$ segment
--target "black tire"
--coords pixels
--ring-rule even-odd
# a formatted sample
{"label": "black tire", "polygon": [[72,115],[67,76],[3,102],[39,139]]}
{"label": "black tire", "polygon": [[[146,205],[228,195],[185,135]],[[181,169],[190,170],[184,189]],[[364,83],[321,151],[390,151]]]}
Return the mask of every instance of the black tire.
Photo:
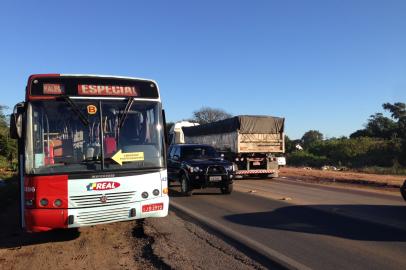
{"label": "black tire", "polygon": [[220,188],[222,194],[231,194],[233,190],[233,184],[228,184]]}
{"label": "black tire", "polygon": [[400,190],[402,196],[405,201],[406,201],[406,179],[405,181],[401,187]]}
{"label": "black tire", "polygon": [[182,174],[180,178],[181,192],[182,192],[184,196],[191,196],[192,194],[192,187],[191,189],[190,183],[187,176],[184,174]]}

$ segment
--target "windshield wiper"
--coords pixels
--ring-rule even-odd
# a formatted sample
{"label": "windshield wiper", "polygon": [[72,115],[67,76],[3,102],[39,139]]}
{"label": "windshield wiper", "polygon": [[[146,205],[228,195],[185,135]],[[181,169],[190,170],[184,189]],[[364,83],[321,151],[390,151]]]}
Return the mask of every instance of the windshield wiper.
{"label": "windshield wiper", "polygon": [[89,122],[85,115],[81,112],[77,105],[73,102],[71,98],[67,96],[62,96],[63,100],[70,105],[73,110],[77,115],[81,121],[85,126],[88,126],[89,124]]}
{"label": "windshield wiper", "polygon": [[132,97],[130,97],[122,114],[119,121],[119,127],[120,129],[123,125],[130,109],[134,101],[134,98]]}

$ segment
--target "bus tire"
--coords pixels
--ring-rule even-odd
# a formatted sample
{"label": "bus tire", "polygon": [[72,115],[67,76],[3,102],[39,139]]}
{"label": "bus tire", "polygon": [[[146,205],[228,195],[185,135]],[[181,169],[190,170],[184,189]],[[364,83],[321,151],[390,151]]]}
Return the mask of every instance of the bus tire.
{"label": "bus tire", "polygon": [[222,194],[231,194],[233,190],[233,184],[228,184],[220,188]]}
{"label": "bus tire", "polygon": [[192,194],[192,189],[190,185],[190,183],[187,176],[183,173],[182,172],[180,179],[181,191],[184,196],[191,196]]}

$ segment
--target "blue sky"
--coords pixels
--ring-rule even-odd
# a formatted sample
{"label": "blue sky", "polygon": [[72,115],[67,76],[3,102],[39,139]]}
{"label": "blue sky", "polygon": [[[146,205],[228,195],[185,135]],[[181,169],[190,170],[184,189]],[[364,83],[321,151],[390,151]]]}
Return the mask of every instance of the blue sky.
{"label": "blue sky", "polygon": [[230,1],[70,1],[2,1],[0,5],[0,104],[11,107],[24,98],[24,89],[28,75],[35,73],[79,73],[125,75],[155,79],[159,85],[168,120],[173,121],[190,118],[193,112],[204,106],[220,108],[235,115],[244,114],[274,115],[286,117],[286,133],[292,138],[300,138],[306,130],[317,129],[328,137],[347,135],[363,126],[370,114],[382,111],[381,105],[385,102],[406,102],[406,1],[342,0]]}

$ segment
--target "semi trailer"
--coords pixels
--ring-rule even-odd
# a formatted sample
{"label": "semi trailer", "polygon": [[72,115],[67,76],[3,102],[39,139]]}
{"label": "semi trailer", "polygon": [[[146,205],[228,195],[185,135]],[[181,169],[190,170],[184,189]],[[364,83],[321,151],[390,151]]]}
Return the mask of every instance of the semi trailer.
{"label": "semi trailer", "polygon": [[284,129],[285,118],[266,116],[240,115],[223,120],[201,125],[188,127],[182,127],[185,143],[200,144],[205,144],[213,146],[216,150],[223,154],[224,158],[234,162],[237,166],[236,176],[254,175],[273,178],[278,176],[279,168],[277,157],[285,152]]}

